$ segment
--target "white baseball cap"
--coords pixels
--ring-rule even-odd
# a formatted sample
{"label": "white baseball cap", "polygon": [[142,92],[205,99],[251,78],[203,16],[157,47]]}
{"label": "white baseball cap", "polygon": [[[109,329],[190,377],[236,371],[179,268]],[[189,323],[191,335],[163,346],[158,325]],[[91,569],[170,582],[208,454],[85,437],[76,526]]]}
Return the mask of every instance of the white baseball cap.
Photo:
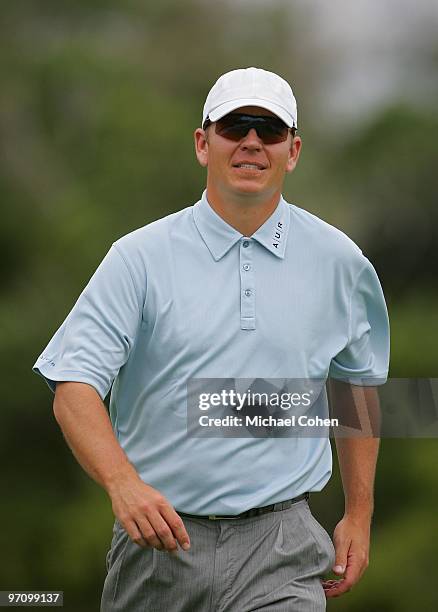
{"label": "white baseball cap", "polygon": [[209,92],[204,105],[202,126],[207,118],[214,122],[236,109],[245,106],[257,106],[269,110],[279,117],[289,127],[297,127],[297,104],[290,85],[282,78],[275,73],[258,68],[252,67],[243,69],[237,69],[221,75]]}

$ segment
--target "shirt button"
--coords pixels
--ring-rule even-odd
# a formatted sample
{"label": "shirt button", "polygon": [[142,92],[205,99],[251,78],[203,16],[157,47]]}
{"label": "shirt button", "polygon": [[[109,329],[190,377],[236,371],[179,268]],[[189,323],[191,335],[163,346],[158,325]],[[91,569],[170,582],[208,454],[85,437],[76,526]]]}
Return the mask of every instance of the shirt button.
{"label": "shirt button", "polygon": [[249,245],[249,241],[245,240],[242,244],[243,248],[247,248]]}
{"label": "shirt button", "polygon": [[245,293],[244,291],[246,297],[250,297],[252,293],[252,291],[248,289],[246,291],[245,289]]}
{"label": "shirt button", "polygon": [[243,270],[248,271],[250,270],[251,266],[248,264],[244,264],[243,266]]}

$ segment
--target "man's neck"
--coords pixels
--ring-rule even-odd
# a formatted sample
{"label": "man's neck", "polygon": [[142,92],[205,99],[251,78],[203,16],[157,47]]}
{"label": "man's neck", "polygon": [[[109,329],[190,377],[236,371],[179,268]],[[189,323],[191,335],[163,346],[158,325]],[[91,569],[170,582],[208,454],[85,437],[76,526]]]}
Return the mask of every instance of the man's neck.
{"label": "man's neck", "polygon": [[217,214],[227,223],[243,235],[249,237],[257,231],[273,213],[277,207],[280,199],[281,194],[278,192],[272,195],[269,199],[259,200],[249,195],[236,198],[232,197],[225,198],[221,196],[207,187],[207,199],[210,205]]}

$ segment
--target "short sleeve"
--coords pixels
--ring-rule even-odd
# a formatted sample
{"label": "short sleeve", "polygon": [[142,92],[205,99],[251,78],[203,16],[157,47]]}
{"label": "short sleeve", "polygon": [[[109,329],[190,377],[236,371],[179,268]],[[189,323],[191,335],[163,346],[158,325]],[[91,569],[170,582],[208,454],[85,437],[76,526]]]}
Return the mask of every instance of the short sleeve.
{"label": "short sleeve", "polygon": [[358,276],[353,288],[350,301],[349,326],[349,339],[347,345],[332,359],[329,371],[329,376],[352,384],[368,386],[380,385],[385,383],[388,375],[390,346],[389,323],[385,300],[380,282],[376,272],[367,258]]}
{"label": "short sleeve", "polygon": [[143,302],[140,288],[136,287],[126,261],[115,245],[113,245],[86,286],[73,308],[33,366],[33,371],[44,378],[52,391],[55,391],[57,381],[71,381],[88,383],[96,389],[102,399],[106,397],[114,379],[128,358],[137,335],[137,331],[142,318]]}

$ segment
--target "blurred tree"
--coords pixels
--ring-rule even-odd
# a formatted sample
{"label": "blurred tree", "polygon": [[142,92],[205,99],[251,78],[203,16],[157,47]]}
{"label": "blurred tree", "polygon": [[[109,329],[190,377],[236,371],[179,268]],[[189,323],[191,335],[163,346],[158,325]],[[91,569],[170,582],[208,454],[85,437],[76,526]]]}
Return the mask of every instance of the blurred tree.
{"label": "blurred tree", "polygon": [[342,179],[349,194],[348,205],[354,220],[353,232],[381,273],[387,291],[392,297],[401,298],[412,292],[436,290],[436,282],[438,231],[438,209],[437,205],[438,177],[436,170],[438,166],[438,115],[405,107],[391,107],[378,117],[354,139],[347,143],[336,162],[342,173]]}

